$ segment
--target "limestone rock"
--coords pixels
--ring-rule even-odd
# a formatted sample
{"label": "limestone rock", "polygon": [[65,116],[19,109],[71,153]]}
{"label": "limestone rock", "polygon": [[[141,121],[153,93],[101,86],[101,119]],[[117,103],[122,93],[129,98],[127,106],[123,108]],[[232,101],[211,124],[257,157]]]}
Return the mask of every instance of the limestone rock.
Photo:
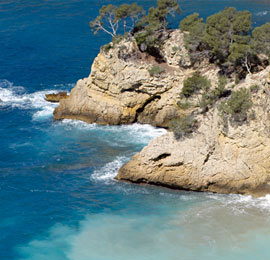
{"label": "limestone rock", "polygon": [[[179,112],[176,103],[184,78],[194,71],[191,69],[186,69],[176,64],[188,64],[188,53],[184,49],[182,33],[178,30],[172,33],[171,38],[166,41],[162,52],[166,49],[164,56],[168,63],[158,64],[153,57],[140,52],[137,46],[134,42],[126,40],[121,41],[116,47],[111,47],[108,51],[101,50],[94,62],[89,77],[78,81],[69,98],[61,101],[59,105],[54,112],[54,119],[62,119],[66,118],[83,120],[90,123],[107,124],[124,124],[136,122],[143,123],[149,123],[156,126],[167,126],[169,120],[176,116]],[[160,67],[162,72],[151,76],[149,70],[155,66]],[[170,54],[171,50],[173,52],[171,44],[177,44],[181,50]],[[174,43],[169,43],[172,38]]]}
{"label": "limestone rock", "polygon": [[184,35],[182,32],[181,34],[179,30],[174,30],[170,35],[169,39],[166,41],[161,51],[167,63],[168,64],[175,67],[190,67],[192,64],[189,55],[188,50],[183,46],[185,46],[184,39]]}
{"label": "limestone rock", "polygon": [[60,93],[46,94],[45,97],[46,101],[56,103],[60,101],[61,99],[65,99],[69,97],[70,96],[66,93],[68,92],[58,92]]}
{"label": "limestone rock", "polygon": [[198,118],[200,124],[198,130],[194,133],[192,137],[176,140],[173,133],[169,132],[164,135],[153,140],[141,152],[137,154],[126,164],[120,169],[116,178],[120,180],[126,180],[138,183],[147,183],[194,191],[206,191],[222,193],[230,193],[251,194],[256,196],[260,196],[270,193],[270,67],[254,75],[248,75],[245,81],[238,85],[237,88],[257,85],[259,88],[258,92],[252,94],[253,107],[252,116],[248,123],[237,127],[229,124],[226,130],[220,120],[218,109],[214,108],[204,116],[200,115]]}

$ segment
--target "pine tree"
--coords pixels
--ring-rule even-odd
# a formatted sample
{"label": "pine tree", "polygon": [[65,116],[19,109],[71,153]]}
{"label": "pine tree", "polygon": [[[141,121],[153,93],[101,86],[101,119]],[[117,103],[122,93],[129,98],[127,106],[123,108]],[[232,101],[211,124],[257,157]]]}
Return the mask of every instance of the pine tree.
{"label": "pine tree", "polygon": [[120,23],[123,22],[123,28],[124,34],[127,30],[130,32],[133,30],[140,18],[144,15],[144,11],[142,7],[135,3],[130,5],[128,4],[123,4],[119,7],[112,5],[104,5],[99,11],[99,16],[97,16],[95,20],[90,22],[90,26],[93,30],[96,35],[99,31],[103,31],[113,37],[117,35]]}
{"label": "pine tree", "polygon": [[244,65],[248,72],[249,73],[251,73],[251,67],[250,60],[253,55],[254,55],[251,48],[249,44],[245,44],[233,43],[230,47],[230,54],[228,58],[230,62],[231,62],[236,65],[241,64],[239,65]]}
{"label": "pine tree", "polygon": [[116,19],[115,14],[117,7],[110,4],[110,5],[105,6],[104,4],[102,7],[99,11],[99,16],[97,16],[95,20],[90,22],[90,26],[94,32],[94,34],[96,34],[101,30],[110,35],[113,37],[114,37],[118,34],[117,33],[119,26],[119,21],[120,20]]}
{"label": "pine tree", "polygon": [[169,15],[173,16],[177,13],[181,13],[181,10],[177,0],[157,0],[157,7],[153,7],[149,8],[148,13],[148,15],[144,17],[141,21],[140,26],[145,29],[151,31],[156,31],[161,30],[166,31],[168,27],[168,17]]}
{"label": "pine tree", "polygon": [[198,13],[194,13],[194,14],[188,16],[180,22],[179,26],[181,30],[185,33],[185,41],[187,49],[191,52],[197,51],[196,50],[200,44],[202,39],[204,27],[205,25],[202,18],[199,18],[199,14]]}
{"label": "pine tree", "polygon": [[252,37],[251,46],[254,51],[258,54],[263,54],[270,58],[270,24],[268,21],[267,23],[261,26],[254,29],[252,33]]}
{"label": "pine tree", "polygon": [[123,22],[123,26],[124,32],[125,34],[127,30],[127,26],[129,28],[129,32],[134,29],[135,25],[144,14],[144,11],[142,7],[137,5],[137,3],[134,3],[130,5],[128,4],[123,4],[115,10],[115,21],[119,21],[122,20]]}
{"label": "pine tree", "polygon": [[231,7],[225,9],[222,11],[207,18],[203,39],[203,42],[207,44],[210,48],[213,55],[215,55],[221,62],[226,61],[228,56],[230,55],[230,51],[232,44],[236,43],[239,44],[247,44],[249,41],[249,34],[251,30],[251,16],[250,12],[246,11],[242,11],[238,12],[235,8]]}

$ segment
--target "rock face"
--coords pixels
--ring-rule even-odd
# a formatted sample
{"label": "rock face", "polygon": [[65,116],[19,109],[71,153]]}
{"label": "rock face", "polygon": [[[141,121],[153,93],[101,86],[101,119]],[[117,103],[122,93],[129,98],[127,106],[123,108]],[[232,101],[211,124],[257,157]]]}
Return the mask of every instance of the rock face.
{"label": "rock face", "polygon": [[65,99],[69,97],[67,93],[68,92],[58,92],[60,93],[46,94],[45,97],[46,101],[52,102],[55,103],[59,102],[61,99]]}
{"label": "rock face", "polygon": [[254,75],[248,76],[245,81],[236,87],[247,87],[257,85],[259,88],[258,92],[252,94],[253,107],[247,124],[243,124],[237,127],[230,124],[225,129],[221,121],[217,108],[213,109],[204,116],[199,116],[200,125],[197,131],[189,138],[176,140],[173,133],[169,132],[153,141],[139,153],[134,156],[131,160],[120,169],[116,178],[120,180],[126,180],[138,183],[147,183],[194,191],[207,191],[221,193],[230,193],[251,194],[256,196],[260,196],[270,193],[270,66],[263,71]]}
{"label": "rock face", "polygon": [[[170,132],[154,140],[120,169],[116,179],[140,183],[147,183],[194,191],[206,191],[222,193],[231,193],[250,194],[258,196],[270,193],[270,66],[255,75],[248,75],[245,81],[239,84],[235,88],[259,86],[254,88],[257,92],[252,94],[253,107],[249,115],[248,122],[238,126],[230,122],[226,125],[222,122],[218,109],[218,104],[205,114],[197,114],[198,128],[190,137],[178,139]],[[61,99],[59,105],[54,112],[55,119],[79,119],[90,123],[107,124],[149,123],[155,126],[166,127],[171,119],[180,116],[184,111],[180,110],[176,104],[185,79],[197,69],[192,66],[187,51],[184,47],[183,33],[175,29],[159,51],[165,63],[159,63],[152,57],[140,52],[136,44],[131,41],[123,40],[115,46],[112,43],[102,50],[93,63],[90,77],[78,81],[69,98]],[[204,62],[197,67],[201,74],[207,76],[215,86],[218,78],[218,68],[214,65]]]}
{"label": "rock face", "polygon": [[[139,51],[137,46],[134,42],[124,40],[114,47],[112,43],[108,51],[102,50],[93,63],[91,73],[89,77],[78,81],[69,98],[61,101],[54,113],[54,119],[60,119],[66,118],[75,119],[79,119],[90,123],[107,124],[124,124],[136,122],[143,123],[150,123],[156,126],[167,126],[170,119],[178,115],[179,112],[177,108],[176,103],[182,85],[183,79],[194,71],[186,67],[191,65],[188,54],[184,47],[184,43],[183,34],[176,30],[171,33],[170,38],[165,42],[161,51],[167,63],[158,64],[153,57],[145,55]],[[159,73],[149,74],[150,69],[158,69]],[[209,67],[205,70],[209,71]]]}

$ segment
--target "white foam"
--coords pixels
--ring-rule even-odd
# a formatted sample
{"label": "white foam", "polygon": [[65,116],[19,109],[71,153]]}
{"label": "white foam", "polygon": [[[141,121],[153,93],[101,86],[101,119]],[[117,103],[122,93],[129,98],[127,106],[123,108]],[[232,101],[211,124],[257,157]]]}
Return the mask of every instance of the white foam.
{"label": "white foam", "polygon": [[125,131],[132,137],[137,139],[137,138],[141,139],[142,142],[146,142],[147,143],[152,139],[161,135],[167,132],[168,131],[162,128],[156,128],[150,125],[145,124],[141,124],[135,123],[136,124],[128,125],[122,125],[119,127],[114,127],[113,129],[109,129],[109,130],[113,130],[115,132],[121,132]]}
{"label": "white foam", "polygon": [[6,80],[0,80],[0,106],[9,106],[13,108],[26,109],[32,109],[37,110],[33,114],[33,120],[37,120],[45,118],[52,116],[53,111],[57,104],[45,101],[45,94],[55,93],[55,90],[47,90],[39,91],[32,93],[27,93],[23,87],[19,86],[15,86],[10,82]]}
{"label": "white foam", "polygon": [[265,15],[270,14],[270,11],[262,11],[258,12],[254,15],[259,16],[267,16]]}
{"label": "white foam", "polygon": [[98,125],[96,124],[90,124],[82,121],[76,120],[67,119],[63,119],[63,120],[58,123],[62,125],[63,125],[68,128],[70,129],[72,128],[76,128],[82,130],[90,130],[97,129]]}
{"label": "white foam", "polygon": [[[65,125],[70,128],[76,128],[82,130],[100,130],[105,132],[109,132],[113,134],[110,139],[110,143],[113,144],[112,139],[117,137],[117,141],[123,141],[127,140],[130,143],[138,143],[147,144],[151,140],[156,137],[160,136],[168,131],[162,128],[157,128],[150,125],[144,124],[139,124],[137,123],[128,125],[114,126],[100,126],[96,124],[90,124],[77,120],[64,119],[59,123]],[[121,146],[120,142],[115,142],[118,147]],[[119,135],[121,135],[121,140],[119,139]]]}
{"label": "white foam", "polygon": [[122,157],[118,157],[113,161],[106,164],[101,168],[97,170],[96,169],[92,175],[91,174],[91,179],[94,181],[101,181],[107,184],[111,183],[116,175],[117,175],[117,173],[120,168],[128,159],[127,157],[121,156]]}
{"label": "white foam", "polygon": [[234,212],[242,212],[246,209],[250,209],[254,208],[259,209],[265,211],[270,211],[270,194],[265,196],[265,197],[256,198],[251,196],[239,195],[225,195],[227,196],[221,195],[216,195],[212,194],[214,195],[209,195],[209,197],[219,201],[220,202],[221,202],[225,205],[230,207],[236,211]]}

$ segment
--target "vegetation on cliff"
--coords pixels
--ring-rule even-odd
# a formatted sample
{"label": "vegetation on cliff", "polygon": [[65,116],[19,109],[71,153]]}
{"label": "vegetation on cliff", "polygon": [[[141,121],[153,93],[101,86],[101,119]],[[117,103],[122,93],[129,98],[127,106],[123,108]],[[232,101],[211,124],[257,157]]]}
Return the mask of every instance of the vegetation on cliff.
{"label": "vegetation on cliff", "polygon": [[192,118],[194,123],[198,114],[204,114],[215,106],[218,108],[220,116],[222,120],[222,124],[226,127],[229,121],[236,127],[248,121],[248,113],[252,107],[251,93],[256,93],[258,90],[258,85],[253,85],[248,88],[241,88],[237,90],[232,90],[233,85],[227,86],[228,80],[225,76],[219,76],[219,80],[213,88],[210,80],[206,76],[202,76],[197,70],[193,75],[184,80],[182,89],[179,95],[179,100],[177,104],[180,109],[186,111],[184,116],[172,120],[169,126],[170,130],[174,133],[176,138],[184,137],[189,135],[196,130],[195,124],[188,124],[189,120],[186,118]]}
{"label": "vegetation on cliff", "polygon": [[253,193],[260,194],[269,193],[269,151],[270,135],[269,110],[270,68],[269,64],[270,48],[270,24],[268,23],[252,30],[251,15],[248,11],[239,11],[231,7],[209,17],[205,21],[196,13],[187,17],[180,22],[180,29],[172,30],[169,25],[169,16],[180,13],[180,8],[176,1],[158,0],[157,5],[145,12],[139,5],[106,6],[102,8],[98,17],[90,24],[95,32],[104,31],[112,36],[112,43],[102,48],[101,53],[95,60],[89,77],[79,81],[68,99],[62,100],[54,115],[56,119],[73,118],[100,124],[117,124],[144,123],[171,129],[166,134],[154,140],[128,163],[120,169],[117,179],[154,183],[180,189],[229,193]]}
{"label": "vegetation on cliff", "polygon": [[188,98],[197,93],[200,91],[201,91],[205,92],[209,90],[211,83],[206,77],[199,75],[201,74],[197,71],[193,73],[193,75],[185,80],[184,81],[182,91],[181,90],[180,96],[183,98]]}
{"label": "vegetation on cliff", "polygon": [[248,111],[251,109],[252,105],[252,101],[250,95],[249,89],[243,88],[240,89],[232,92],[231,96],[225,101],[221,102],[219,109],[221,113],[222,118],[226,120],[230,119],[236,122],[242,122],[246,120]]}
{"label": "vegetation on cliff", "polygon": [[90,26],[95,33],[102,31],[114,37],[116,36],[118,32],[122,33],[126,36],[134,38],[141,51],[145,51],[154,55],[159,55],[158,47],[162,44],[163,33],[164,35],[168,28],[168,17],[176,14],[180,14],[181,10],[177,1],[175,0],[157,0],[157,6],[149,8],[147,15],[142,7],[137,5],[136,3],[132,4],[124,4],[118,7],[110,4],[111,5],[104,6],[100,9],[99,14],[94,21],[90,21]]}
{"label": "vegetation on cliff", "polygon": [[191,134],[198,128],[198,122],[192,114],[191,114],[178,118],[172,119],[169,125],[169,129],[173,132],[176,138],[177,139],[178,139],[189,136]]}
{"label": "vegetation on cliff", "polygon": [[[171,121],[170,128],[178,137],[186,136],[196,129],[196,114],[205,113],[215,106],[219,108],[220,114],[223,119],[238,122],[247,122],[247,114],[253,105],[250,96],[251,89],[233,89],[232,81],[234,77],[236,85],[248,74],[260,71],[269,64],[270,52],[270,22],[252,30],[252,14],[248,11],[238,11],[232,6],[208,17],[205,22],[197,13],[189,15],[180,22],[179,27],[184,35],[185,47],[189,54],[192,66],[198,68],[203,61],[216,64],[220,68],[218,83],[211,82],[208,78],[197,71],[183,81],[183,86],[177,104],[180,109],[185,111],[185,116]],[[154,57],[157,63],[167,63],[164,53],[164,45],[171,36],[172,32],[169,28],[169,16],[173,17],[182,12],[177,0],[157,0],[157,4],[146,12],[142,7],[135,4],[124,4],[120,6],[108,5],[101,8],[98,17],[89,24],[95,32],[104,31],[112,36],[112,43],[104,46],[103,50],[106,54],[111,48],[115,48],[124,37],[138,45],[138,51]],[[153,63],[148,70],[150,76],[155,77],[168,72],[162,64]],[[181,51],[181,45],[172,47],[173,52]]]}
{"label": "vegetation on cliff", "polygon": [[[180,28],[185,34],[185,38],[186,46],[190,52],[194,62],[195,62],[197,58],[203,55],[204,58],[209,58],[210,61],[218,64],[222,68],[223,72],[228,75],[234,72],[236,72],[240,78],[245,77],[246,73],[250,73],[258,71],[264,64],[268,65],[270,54],[269,48],[270,44],[269,36],[270,24],[268,23],[256,28],[252,32],[252,17],[250,11],[237,11],[234,7],[229,7],[218,13],[210,16],[207,19],[205,24],[196,12],[181,21]],[[258,58],[261,54],[265,55],[263,59]]]}
{"label": "vegetation on cliff", "polygon": [[90,22],[90,26],[96,35],[100,30],[114,37],[118,34],[120,27],[119,28],[120,23],[123,27],[122,30],[124,33],[132,31],[140,19],[144,16],[145,12],[142,7],[137,5],[137,2],[132,4],[123,4],[118,7],[111,4],[107,5],[103,5],[101,9],[99,10],[99,14],[96,19]]}
{"label": "vegetation on cliff", "polygon": [[[185,43],[193,63],[206,59],[219,65],[223,74],[229,75],[235,72],[241,80],[248,73],[252,73],[260,70],[264,67],[269,64],[270,50],[270,23],[265,24],[252,30],[252,17],[250,11],[237,11],[234,7],[230,7],[208,17],[205,23],[198,13],[195,13],[186,17],[180,22],[179,27],[185,34]],[[101,7],[99,14],[95,20],[89,23],[95,33],[102,31],[109,34],[114,38],[120,33],[127,37],[135,40],[140,50],[156,57],[158,62],[164,62],[160,50],[165,39],[169,37],[168,26],[168,16],[174,17],[180,14],[181,10],[177,0],[157,0],[157,7],[151,7],[147,12],[140,6],[136,3],[130,4],[124,4],[120,6],[109,5]],[[107,46],[104,50],[108,50],[111,46]]]}

